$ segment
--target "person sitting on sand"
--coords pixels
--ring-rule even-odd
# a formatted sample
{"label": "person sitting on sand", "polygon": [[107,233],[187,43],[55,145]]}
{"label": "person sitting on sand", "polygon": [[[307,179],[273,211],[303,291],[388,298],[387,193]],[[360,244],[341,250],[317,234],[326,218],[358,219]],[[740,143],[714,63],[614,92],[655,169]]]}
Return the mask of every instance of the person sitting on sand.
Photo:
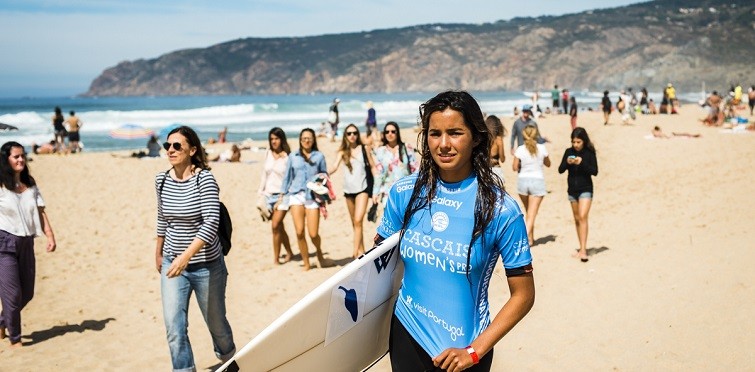
{"label": "person sitting on sand", "polygon": [[37,143],[32,143],[32,149],[34,154],[51,154],[55,152],[56,148],[55,144],[55,140],[53,140],[48,143],[47,143],[40,145],[35,144]]}
{"label": "person sitting on sand", "polygon": [[241,154],[239,147],[234,143],[231,148],[226,150],[214,157],[209,160],[216,162],[240,162]]}
{"label": "person sitting on sand", "polygon": [[[661,128],[659,126],[655,126],[651,132],[654,138],[659,138],[666,139],[673,138],[669,136],[662,132]],[[674,137],[678,137],[697,138],[701,136],[698,132],[698,134],[685,133],[681,132],[671,132]]]}
{"label": "person sitting on sand", "polygon": [[161,146],[158,142],[158,136],[152,135],[147,143],[146,148],[147,146],[147,152],[142,151],[131,153],[131,157],[141,158],[146,157],[150,157],[154,158],[156,157],[160,157],[160,152]]}
{"label": "person sitting on sand", "polygon": [[709,106],[709,112],[705,119],[701,119],[702,123],[707,126],[720,126],[723,122],[725,118],[722,112],[720,107],[722,102],[721,96],[719,96],[717,91],[713,91],[708,97],[705,102],[704,106]]}

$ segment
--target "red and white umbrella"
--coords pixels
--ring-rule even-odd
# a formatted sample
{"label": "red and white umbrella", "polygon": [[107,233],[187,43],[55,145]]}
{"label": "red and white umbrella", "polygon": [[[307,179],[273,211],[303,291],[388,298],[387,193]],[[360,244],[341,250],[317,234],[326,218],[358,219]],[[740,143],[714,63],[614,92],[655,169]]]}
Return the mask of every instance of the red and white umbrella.
{"label": "red and white umbrella", "polygon": [[147,138],[153,135],[154,131],[136,124],[124,124],[119,127],[114,129],[110,131],[110,135],[112,138],[125,139],[132,139]]}

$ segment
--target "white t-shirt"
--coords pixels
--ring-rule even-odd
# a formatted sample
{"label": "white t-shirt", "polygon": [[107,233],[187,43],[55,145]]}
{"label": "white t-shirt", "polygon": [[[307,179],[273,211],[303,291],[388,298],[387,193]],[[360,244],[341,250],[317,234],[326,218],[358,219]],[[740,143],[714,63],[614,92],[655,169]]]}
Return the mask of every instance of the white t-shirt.
{"label": "white t-shirt", "polygon": [[19,237],[34,236],[39,236],[43,235],[42,226],[40,219],[39,207],[45,207],[43,199],[37,187],[33,186],[19,194],[0,186],[0,229],[6,232]]}
{"label": "white t-shirt", "polygon": [[520,178],[535,178],[544,179],[543,170],[544,165],[543,160],[549,156],[547,149],[543,144],[536,144],[537,152],[535,156],[531,155],[530,153],[524,145],[519,146],[515,151],[514,156],[520,160],[521,168],[519,175]]}

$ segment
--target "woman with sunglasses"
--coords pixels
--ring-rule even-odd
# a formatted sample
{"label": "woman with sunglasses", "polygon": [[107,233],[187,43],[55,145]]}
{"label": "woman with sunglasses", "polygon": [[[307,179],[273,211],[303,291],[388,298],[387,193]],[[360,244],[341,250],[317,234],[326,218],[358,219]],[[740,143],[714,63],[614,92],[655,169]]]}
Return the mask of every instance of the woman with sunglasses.
{"label": "woman with sunglasses", "polygon": [[413,147],[404,143],[401,139],[401,135],[398,124],[392,121],[388,121],[384,127],[382,135],[382,145],[375,149],[375,167],[376,171],[375,182],[373,190],[373,202],[377,204],[382,202],[385,196],[391,188],[394,182],[416,171],[417,169],[417,161]]}
{"label": "woman with sunglasses", "polygon": [[0,149],[0,222],[0,299],[2,303],[2,313],[0,313],[0,339],[9,338],[12,349],[21,348],[21,311],[30,301],[34,295],[35,273],[34,238],[43,234],[47,237],[46,252],[55,252],[56,244],[54,234],[45,210],[45,203],[36,184],[35,180],[30,174],[24,149],[21,144],[12,141],[4,143]]}
{"label": "woman with sunglasses", "polygon": [[321,239],[319,233],[319,222],[320,216],[319,205],[305,184],[319,173],[328,173],[324,155],[318,150],[315,132],[309,128],[305,128],[299,134],[299,149],[288,156],[287,169],[281,188],[285,196],[279,208],[283,210],[290,210],[294,223],[298,245],[302,259],[304,271],[308,271],[310,268],[308,247],[305,235],[305,225],[311,241],[315,245],[318,267],[324,267],[329,265],[325,259],[321,247]]}
{"label": "woman with sunglasses", "polygon": [[349,124],[345,130],[338,153],[338,160],[335,166],[329,173],[334,174],[342,163],[345,167],[343,189],[347,207],[351,220],[354,232],[354,248],[352,256],[356,258],[365,253],[363,234],[363,222],[369,200],[372,195],[374,179],[373,175],[374,161],[371,154],[362,143],[359,131],[355,124]]}
{"label": "woman with sunglasses", "polygon": [[215,355],[225,363],[235,352],[232,330],[226,316],[225,296],[228,273],[217,233],[220,217],[219,190],[217,183],[211,172],[200,140],[195,131],[185,125],[171,130],[164,145],[171,167],[168,171],[158,173],[155,180],[157,199],[157,239],[155,255],[156,270],[160,273],[163,311],[173,370],[195,370],[195,365],[188,335],[188,305],[192,292],[196,292],[196,299],[212,337]]}
{"label": "woman with sunglasses", "polygon": [[287,211],[278,209],[276,204],[280,199],[282,195],[282,184],[285,173],[286,175],[288,158],[291,151],[287,141],[285,132],[279,127],[275,127],[270,130],[268,135],[269,149],[266,154],[261,177],[260,185],[258,191],[259,196],[265,199],[265,207],[272,212],[270,217],[271,221],[273,241],[274,264],[280,264],[280,256],[281,244],[285,248],[286,254],[283,258],[283,263],[289,262],[293,258],[293,253],[291,249],[289,237],[284,227],[283,220]]}
{"label": "woman with sunglasses", "polygon": [[[419,139],[421,159],[419,172],[396,182],[390,191],[381,225],[377,229],[376,244],[395,233],[400,233],[399,250],[404,266],[404,272],[391,324],[389,346],[392,370],[397,371],[462,371],[490,371],[494,345],[526,315],[533,305],[535,293],[530,253],[523,216],[516,202],[505,191],[501,180],[493,174],[490,165],[490,138],[479,106],[471,95],[462,91],[449,91],[438,94],[420,106],[421,130]],[[489,315],[488,284],[500,256],[503,263],[511,296],[493,319]]]}

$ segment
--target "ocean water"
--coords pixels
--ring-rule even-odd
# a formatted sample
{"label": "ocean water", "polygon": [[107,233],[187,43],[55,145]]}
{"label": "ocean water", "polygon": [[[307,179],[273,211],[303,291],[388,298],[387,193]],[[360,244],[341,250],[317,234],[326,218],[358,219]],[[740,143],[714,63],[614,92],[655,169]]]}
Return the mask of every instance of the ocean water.
{"label": "ocean water", "polygon": [[[120,97],[92,98],[86,97],[0,98],[0,122],[17,126],[19,131],[0,132],[0,141],[15,141],[29,147],[34,143],[49,142],[53,137],[51,118],[55,106],[60,106],[66,118],[73,109],[84,124],[79,134],[86,151],[96,152],[144,148],[147,140],[142,138],[129,140],[110,138],[110,131],[124,124],[137,124],[159,133],[160,129],[175,123],[191,126],[197,131],[202,141],[215,137],[224,127],[228,127],[227,141],[234,142],[247,139],[264,140],[270,128],[277,126],[283,128],[291,139],[296,137],[301,129],[309,127],[317,131],[328,115],[328,109],[335,95],[276,95],[272,96],[201,96],[179,97]],[[339,110],[342,128],[349,123],[355,123],[363,131],[368,101],[374,102],[380,129],[386,121],[396,121],[402,128],[417,125],[419,105],[436,93],[405,93],[377,94],[348,94],[336,95],[340,99]],[[484,112],[501,116],[511,116],[514,108],[531,102],[529,92],[472,92]],[[573,92],[581,109],[596,108],[602,96],[600,92]],[[550,106],[550,93],[543,91],[539,103],[541,109]],[[658,101],[660,97],[651,93],[651,98]],[[612,101],[616,102],[616,94],[612,94]]]}

